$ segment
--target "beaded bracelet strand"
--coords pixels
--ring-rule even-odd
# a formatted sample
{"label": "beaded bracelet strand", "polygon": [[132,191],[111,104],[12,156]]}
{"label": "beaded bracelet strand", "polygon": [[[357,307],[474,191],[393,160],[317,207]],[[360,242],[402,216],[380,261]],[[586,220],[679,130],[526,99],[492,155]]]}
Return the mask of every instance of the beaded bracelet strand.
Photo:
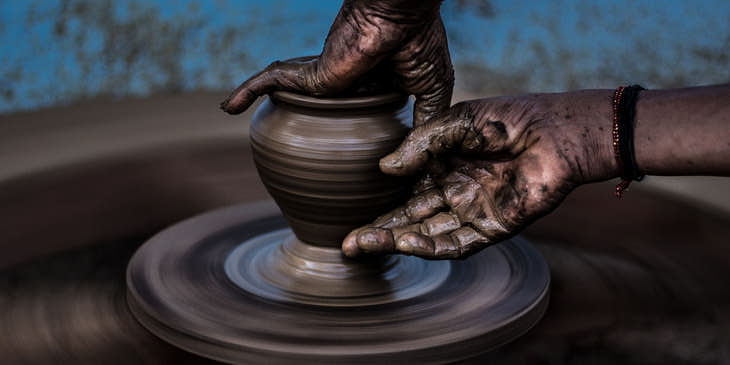
{"label": "beaded bracelet strand", "polygon": [[613,128],[612,132],[614,156],[621,172],[621,177],[622,181],[616,186],[615,192],[615,196],[620,199],[625,191],[633,180],[639,181],[643,179],[644,175],[639,169],[636,163],[634,148],[634,141],[633,137],[636,103],[638,99],[639,91],[644,90],[644,88],[638,85],[633,85],[629,86],[620,86],[615,90],[613,98]]}

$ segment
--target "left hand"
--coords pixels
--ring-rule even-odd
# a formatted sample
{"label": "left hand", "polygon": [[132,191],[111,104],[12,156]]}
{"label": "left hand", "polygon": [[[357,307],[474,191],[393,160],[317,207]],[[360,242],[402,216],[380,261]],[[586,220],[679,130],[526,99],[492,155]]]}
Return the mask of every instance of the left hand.
{"label": "left hand", "polygon": [[247,80],[231,93],[220,105],[221,109],[230,114],[239,114],[248,108],[258,97],[276,90],[292,91],[307,95],[322,96],[336,95],[370,77],[384,77],[394,81],[400,91],[415,96],[413,123],[417,126],[429,120],[432,116],[442,113],[449,108],[454,82],[454,75],[449,53],[445,29],[439,11],[441,0],[402,1],[398,0],[345,0],[339,13],[331,27],[320,55],[275,62]]}

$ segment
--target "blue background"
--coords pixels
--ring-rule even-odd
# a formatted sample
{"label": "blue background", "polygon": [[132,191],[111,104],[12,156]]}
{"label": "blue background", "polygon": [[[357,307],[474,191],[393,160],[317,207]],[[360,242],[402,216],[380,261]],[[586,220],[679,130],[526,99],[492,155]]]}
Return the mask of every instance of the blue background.
{"label": "blue background", "polygon": [[[43,107],[100,97],[144,96],[149,94],[203,90],[228,91],[253,72],[274,60],[319,53],[328,29],[340,6],[340,1],[244,1],[222,0],[207,1],[133,0],[30,0],[32,1],[0,1],[0,113]],[[666,87],[727,82],[730,78],[730,1],[714,0],[688,1],[634,1],[624,0],[596,2],[572,1],[447,0],[442,8],[456,70],[457,88],[480,95],[599,87],[612,88],[620,83],[637,82],[649,87]]]}

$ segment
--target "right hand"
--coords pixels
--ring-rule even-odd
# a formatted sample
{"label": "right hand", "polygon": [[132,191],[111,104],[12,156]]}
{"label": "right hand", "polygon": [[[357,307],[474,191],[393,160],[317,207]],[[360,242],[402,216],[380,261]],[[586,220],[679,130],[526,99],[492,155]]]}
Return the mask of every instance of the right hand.
{"label": "right hand", "polygon": [[381,171],[394,175],[411,175],[428,166],[428,173],[415,189],[413,197],[405,204],[378,218],[371,224],[353,231],[342,241],[343,254],[353,258],[363,254],[387,254],[398,253],[430,259],[463,259],[490,245],[513,236],[533,221],[553,211],[573,188],[584,183],[617,177],[619,172],[611,146],[611,106],[612,90],[588,90],[561,94],[536,94],[495,98],[465,102],[454,105],[449,112],[413,130],[397,150],[380,160]]}
{"label": "right hand", "polygon": [[319,56],[275,62],[247,80],[231,93],[229,97],[220,104],[221,109],[231,114],[239,114],[248,108],[258,97],[276,90],[292,91],[315,96],[333,95],[350,87],[376,66],[381,65],[394,73],[397,86],[403,91],[416,97],[414,109],[414,126],[421,125],[449,108],[454,79],[445,31],[439,12],[440,1],[428,0],[419,1],[399,0],[345,0],[329,32],[322,52]]}

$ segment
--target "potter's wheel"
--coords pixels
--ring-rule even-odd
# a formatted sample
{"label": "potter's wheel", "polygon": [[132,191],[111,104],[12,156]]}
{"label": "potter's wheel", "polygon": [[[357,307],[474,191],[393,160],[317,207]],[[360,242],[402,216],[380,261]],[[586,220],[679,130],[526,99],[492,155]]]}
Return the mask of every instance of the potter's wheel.
{"label": "potter's wheel", "polygon": [[312,363],[316,362],[371,363],[385,360],[424,363],[450,362],[482,353],[522,335],[540,319],[547,306],[550,275],[542,256],[526,241],[516,238],[491,247],[465,261],[428,261],[406,256],[395,256],[364,262],[345,260],[337,249],[306,245],[296,240],[274,203],[258,203],[231,207],[200,215],[168,228],[145,243],[130,262],[127,273],[128,301],[134,315],[151,332],[170,343],[191,352],[229,363]]}
{"label": "potter's wheel", "polygon": [[[134,250],[154,233],[182,219],[219,206],[268,198],[257,174],[240,125],[228,122],[221,113],[206,107],[219,101],[220,93],[211,93],[108,102],[83,103],[62,108],[0,117],[0,125],[14,126],[0,136],[0,145],[7,147],[2,159],[3,167],[16,166],[25,169],[21,178],[0,181],[0,213],[6,228],[0,259],[0,362],[10,364],[209,364],[201,358],[167,344],[145,330],[128,311],[124,271]],[[615,185],[608,182],[584,186],[571,193],[558,210],[531,225],[525,232],[551,266],[550,304],[544,318],[526,335],[469,363],[479,364],[564,364],[729,363],[730,273],[728,246],[730,219],[721,212],[637,185],[627,199],[616,200],[611,193]],[[69,166],[56,163],[51,170],[35,171],[28,159],[44,157],[39,151],[9,147],[29,144],[58,146],[59,140],[72,144],[75,151],[86,151],[84,158]],[[159,136],[197,136],[177,145],[157,142],[154,148],[119,150],[112,158],[89,149],[88,145],[119,146],[120,138],[147,140],[152,133]],[[80,125],[96,134],[79,139],[68,139],[68,127]],[[614,222],[617,215],[625,218],[606,233],[605,222]],[[79,118],[60,124],[58,115],[75,115]],[[226,138],[212,140],[203,132],[212,130]],[[43,150],[54,157],[62,149]],[[684,178],[690,185],[704,178]],[[142,117],[129,119],[129,109]]]}

